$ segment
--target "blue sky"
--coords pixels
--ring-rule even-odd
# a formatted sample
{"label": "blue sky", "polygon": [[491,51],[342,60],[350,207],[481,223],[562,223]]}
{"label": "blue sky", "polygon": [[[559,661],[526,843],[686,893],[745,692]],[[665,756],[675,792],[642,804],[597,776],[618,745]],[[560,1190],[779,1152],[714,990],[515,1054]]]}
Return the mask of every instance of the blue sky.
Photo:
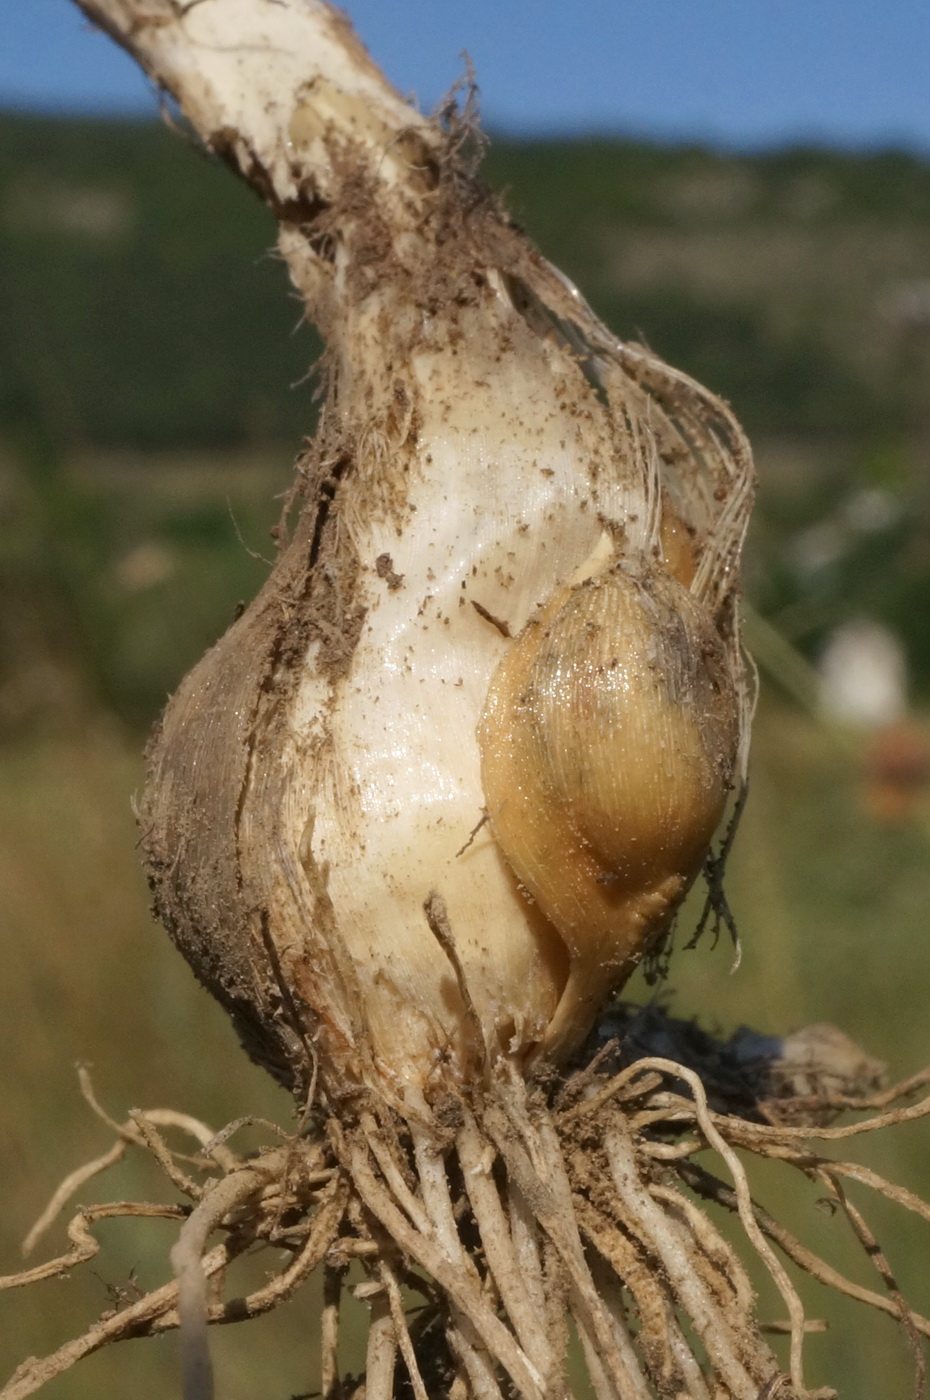
{"label": "blue sky", "polygon": [[[430,107],[461,71],[461,51],[467,49],[477,69],[486,126],[517,133],[599,131],[753,146],[808,139],[849,146],[900,144],[930,153],[930,2],[924,0],[609,0],[344,0],[372,53],[398,85]],[[153,112],[153,96],[129,60],[103,36],[92,32],[69,0],[0,0],[0,106],[57,110]]]}

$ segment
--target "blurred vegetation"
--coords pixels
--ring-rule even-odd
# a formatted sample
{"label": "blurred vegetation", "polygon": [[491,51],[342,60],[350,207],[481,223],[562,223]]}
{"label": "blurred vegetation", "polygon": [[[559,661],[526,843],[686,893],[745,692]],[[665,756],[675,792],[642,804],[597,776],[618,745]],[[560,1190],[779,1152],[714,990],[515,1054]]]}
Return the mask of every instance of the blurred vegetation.
{"label": "blurred vegetation", "polygon": [[[297,446],[315,420],[312,366],[320,350],[274,252],[272,218],[184,133],[156,123],[0,116],[0,499],[21,525],[0,551],[0,730],[33,714],[28,685],[9,671],[37,637],[77,662],[93,692],[133,725],[149,722],[173,684],[216,631],[215,601],[237,590],[249,597],[261,575],[238,538],[259,554]],[[549,257],[572,276],[618,335],[644,338],[671,361],[731,400],[756,442],[764,483],[755,530],[749,591],[760,610],[811,656],[836,620],[857,610],[894,626],[906,642],[917,687],[930,694],[930,642],[922,622],[930,591],[930,164],[898,151],[858,156],[802,149],[750,156],[613,141],[501,142],[492,142],[484,171]],[[32,681],[48,672],[48,656],[33,659]]]}
{"label": "blurred vegetation", "polygon": [[[129,798],[140,783],[142,737],[180,677],[259,586],[294,456],[315,415],[310,367],[320,351],[273,253],[273,222],[233,179],[181,135],[157,124],[43,119],[0,115],[0,960],[0,1049],[5,1067],[0,1103],[0,1273],[16,1268],[17,1242],[61,1175],[108,1142],[79,1099],[71,1062],[92,1059],[100,1097],[117,1117],[133,1105],[181,1107],[217,1125],[246,1111],[289,1122],[286,1098],[236,1050],[232,1030],[149,919]],[[930,174],[930,164],[896,152],[857,156],[805,149],[750,156],[609,141],[492,143],[484,170],[548,256],[573,277],[618,335],[639,337],[732,401],[755,441],[762,488],[748,559],[753,605],[808,660],[835,624],[854,615],[887,621],[905,642],[917,704],[930,700]],[[901,1075],[930,1060],[925,1003],[930,970],[930,808],[925,800],[898,826],[880,826],[864,806],[855,743],[791,704],[766,674],[755,742],[753,786],[728,881],[745,953],[735,976],[728,944],[677,954],[671,968],[676,1010],[729,1032],[741,1021],[775,1034],[814,1020],[834,1020]],[[159,1221],[128,1236],[115,1224],[100,1229],[107,1248],[83,1279],[3,1297],[0,1372],[74,1334],[135,1273],[144,1288],[165,1278],[168,1226]],[[223,1400],[281,1400],[312,1388],[318,1294],[307,1289],[283,1313],[216,1337]],[[833,1318],[836,1330],[811,1339],[812,1381],[839,1378],[844,1400],[895,1400],[909,1394],[907,1353],[887,1319],[866,1319],[812,1287],[810,1312]],[[176,1391],[174,1337],[103,1352],[48,1389],[50,1400]],[[862,1149],[873,1166],[930,1195],[927,1126],[915,1124]],[[914,1306],[930,1312],[925,1239],[868,1204]],[[865,1283],[874,1282],[845,1249],[842,1225],[770,1182],[761,1195]],[[83,1199],[164,1193],[150,1169],[127,1163],[115,1178],[82,1189]]]}
{"label": "blurred vegetation", "polygon": [[283,264],[273,256],[274,222],[257,201],[244,198],[235,181],[187,137],[157,124],[6,116],[0,119],[0,316],[4,330],[0,352],[0,413],[6,419],[41,417],[61,441],[160,448],[197,444],[214,446],[298,435],[307,430],[309,390],[287,394],[287,384],[304,377],[315,352],[309,334],[294,337],[302,306],[291,298]]}
{"label": "blurred vegetation", "polygon": [[[930,259],[930,164],[897,152],[855,157],[805,148],[746,157],[613,141],[515,142],[493,141],[483,170],[545,252],[576,281],[619,335],[643,334],[661,353],[734,401],[750,432],[894,434],[921,426],[926,412],[926,378],[919,373],[920,290]],[[308,332],[293,334],[301,313],[275,255],[273,219],[187,137],[159,124],[0,115],[0,412],[6,417],[38,405],[65,438],[109,446],[221,445],[301,435],[308,428],[307,387],[287,393],[287,386],[305,378],[316,348]]]}

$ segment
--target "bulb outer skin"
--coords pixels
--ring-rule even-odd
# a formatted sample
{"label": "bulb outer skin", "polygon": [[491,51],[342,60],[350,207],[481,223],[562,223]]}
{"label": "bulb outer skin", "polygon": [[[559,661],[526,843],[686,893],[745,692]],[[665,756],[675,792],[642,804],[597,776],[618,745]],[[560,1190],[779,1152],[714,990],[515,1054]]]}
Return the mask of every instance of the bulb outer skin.
{"label": "bulb outer skin", "polygon": [[584,1037],[607,991],[622,984],[663,932],[700,869],[726,803],[739,741],[738,705],[723,644],[704,606],[673,576],[658,565],[633,574],[618,566],[559,592],[532,619],[497,666],[478,731],[483,783],[492,831],[526,893],[557,930],[569,956],[569,980],[543,1041],[542,1049],[558,1059],[571,1052]]}

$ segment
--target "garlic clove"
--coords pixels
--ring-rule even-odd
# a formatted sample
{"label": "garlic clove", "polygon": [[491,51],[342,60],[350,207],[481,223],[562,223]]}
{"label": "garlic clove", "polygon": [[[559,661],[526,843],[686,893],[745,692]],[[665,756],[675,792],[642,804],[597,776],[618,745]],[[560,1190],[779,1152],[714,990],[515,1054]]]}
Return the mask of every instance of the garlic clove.
{"label": "garlic clove", "polygon": [[585,1033],[607,990],[621,985],[666,927],[698,871],[725,806],[739,747],[739,707],[723,642],[698,600],[662,569],[650,565],[632,572],[629,562],[557,594],[528,625],[496,669],[479,729],[483,779],[492,829],[516,875],[564,940],[570,959],[570,980],[544,1044],[550,1053],[566,1054]]}

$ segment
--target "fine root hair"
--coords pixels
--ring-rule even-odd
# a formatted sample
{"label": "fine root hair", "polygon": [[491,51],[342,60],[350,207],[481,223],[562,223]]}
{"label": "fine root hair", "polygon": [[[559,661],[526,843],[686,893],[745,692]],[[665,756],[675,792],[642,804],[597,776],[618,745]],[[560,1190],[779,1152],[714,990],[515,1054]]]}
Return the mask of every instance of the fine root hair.
{"label": "fine root hair", "polygon": [[[807,1317],[794,1280],[804,1273],[835,1292],[896,1319],[912,1356],[915,1400],[925,1396],[927,1319],[908,1304],[863,1207],[847,1195],[850,1180],[930,1223],[930,1207],[910,1191],[833,1152],[837,1143],[930,1115],[927,1072],[880,1092],[796,1096],[739,1116],[712,1106],[698,1070],[660,1056],[647,1056],[611,1073],[611,1053],[604,1050],[568,1077],[527,1079],[504,1059],[487,1065],[482,1086],[428,1107],[421,1098],[409,1114],[372,1098],[336,1116],[320,1104],[295,1135],[267,1122],[268,1147],[243,1157],[230,1146],[246,1118],[219,1130],[166,1108],[131,1112],[120,1122],[100,1107],[86,1071],[80,1071],[83,1096],[114,1138],[108,1148],[63,1179],[23,1244],[32,1254],[81,1188],[133,1151],[148,1154],[188,1203],[118,1201],[80,1208],[67,1223],[68,1249],[0,1280],[0,1289],[37,1286],[85,1265],[100,1249],[93,1227],[105,1217],[175,1221],[174,1280],[111,1312],[49,1356],[26,1360],[0,1392],[0,1400],[23,1400],[83,1357],[112,1343],[181,1328],[184,1400],[207,1400],[213,1390],[208,1332],[215,1325],[242,1322],[286,1303],[316,1269],[323,1273],[319,1391],[324,1400],[381,1400],[413,1395],[414,1400],[543,1400],[570,1395],[568,1352],[577,1347],[595,1400],[719,1400],[826,1400],[835,1391],[807,1387],[804,1348],[824,1323]],[[823,1188],[838,1221],[861,1247],[877,1279],[873,1289],[846,1277],[758,1204],[750,1186],[754,1159],[772,1160]],[[339,1331],[349,1295],[369,1306],[364,1380],[339,1374]],[[269,1280],[244,1298],[226,1299],[227,1274],[238,1255],[264,1247],[277,1253]],[[786,1318],[763,1319],[745,1264],[750,1255],[762,1262],[783,1302]],[[731,1213],[739,1228],[725,1237],[705,1209],[708,1202]],[[788,1336],[787,1364],[783,1370],[768,1338]],[[872,1114],[850,1124],[830,1120],[852,1107]],[[354,1262],[364,1281],[346,1290],[347,1271]]]}

